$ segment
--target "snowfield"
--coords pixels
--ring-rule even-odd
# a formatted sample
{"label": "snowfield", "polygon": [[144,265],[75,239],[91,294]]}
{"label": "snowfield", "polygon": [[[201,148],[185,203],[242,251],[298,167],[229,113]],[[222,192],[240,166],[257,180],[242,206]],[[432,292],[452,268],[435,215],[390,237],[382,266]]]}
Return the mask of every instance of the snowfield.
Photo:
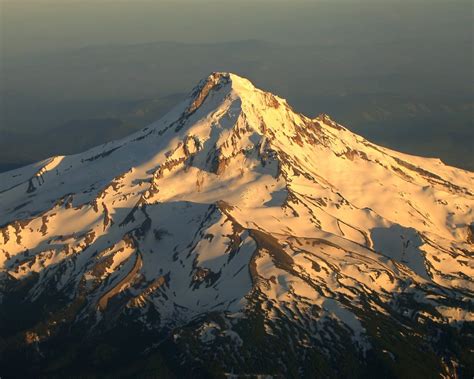
{"label": "snowfield", "polygon": [[[63,333],[66,325],[86,325],[92,336],[128,318],[148,332],[173,331],[173,338],[185,356],[206,355],[211,346],[221,346],[214,354],[231,354],[236,360],[222,359],[222,372],[234,372],[250,359],[245,325],[258,322],[264,335],[284,341],[295,353],[299,373],[307,376],[306,361],[312,359],[307,349],[316,349],[327,361],[341,345],[349,342],[362,357],[374,350],[388,361],[408,359],[392,339],[379,337],[382,331],[435,357],[434,370],[448,377],[465,359],[456,352],[445,348],[441,357],[435,343],[446,328],[460,331],[474,321],[474,173],[444,165],[440,160],[411,156],[380,147],[355,134],[323,114],[314,119],[295,113],[285,100],[254,87],[248,80],[229,73],[214,73],[199,83],[187,100],[142,131],[76,155],[55,157],[0,175],[0,300],[7,319],[22,309],[12,298],[22,296],[21,304],[40,305],[50,311],[4,335],[3,351],[15,346],[47,343]],[[275,363],[276,372],[293,375],[286,358]],[[180,341],[192,340],[202,348],[198,351]]]}

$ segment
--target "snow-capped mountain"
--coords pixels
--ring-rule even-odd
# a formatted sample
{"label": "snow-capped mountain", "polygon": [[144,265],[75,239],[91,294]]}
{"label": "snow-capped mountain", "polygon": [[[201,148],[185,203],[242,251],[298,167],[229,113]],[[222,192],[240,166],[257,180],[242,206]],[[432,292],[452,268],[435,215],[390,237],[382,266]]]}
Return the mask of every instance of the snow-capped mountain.
{"label": "snow-capped mountain", "polygon": [[186,100],[157,122],[133,135],[72,156],[58,156],[0,175],[0,363],[7,373],[58,375],[74,373],[84,375],[103,369],[109,375],[144,374],[196,377],[263,374],[284,377],[362,377],[376,373],[386,377],[472,376],[474,284],[474,173],[444,165],[440,160],[407,155],[375,145],[323,115],[313,119],[295,112],[285,100],[256,88],[247,80],[233,74],[215,73],[199,83]]}

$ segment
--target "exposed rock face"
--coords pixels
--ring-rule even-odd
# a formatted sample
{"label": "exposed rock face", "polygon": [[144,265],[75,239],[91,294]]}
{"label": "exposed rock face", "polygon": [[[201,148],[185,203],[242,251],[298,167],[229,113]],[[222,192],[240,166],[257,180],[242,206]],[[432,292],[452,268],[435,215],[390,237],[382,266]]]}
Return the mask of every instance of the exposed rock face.
{"label": "exposed rock face", "polygon": [[255,88],[249,81],[229,73],[215,73],[199,83],[188,99],[159,121],[129,137],[68,157],[56,157],[0,175],[0,358],[1,375],[48,376],[88,375],[92,373],[164,376],[221,377],[228,373],[290,377],[395,377],[472,376],[473,367],[468,350],[473,344],[473,265],[474,174],[446,166],[438,160],[406,155],[380,147],[354,134],[325,115],[310,119],[294,112],[284,99]]}
{"label": "exposed rock face", "polygon": [[471,244],[474,244],[474,222],[467,226],[467,242]]}

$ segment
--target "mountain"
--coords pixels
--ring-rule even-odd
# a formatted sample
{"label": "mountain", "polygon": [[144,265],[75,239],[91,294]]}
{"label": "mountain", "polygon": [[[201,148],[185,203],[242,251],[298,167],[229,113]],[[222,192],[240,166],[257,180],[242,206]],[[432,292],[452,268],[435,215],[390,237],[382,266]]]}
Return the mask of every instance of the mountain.
{"label": "mountain", "polygon": [[56,376],[249,377],[256,375],[286,377],[473,377],[474,283],[474,173],[444,165],[440,160],[406,155],[376,145],[353,133],[323,114],[314,119],[295,113],[285,100],[256,88],[248,80],[229,73],[213,73],[197,85],[187,99],[158,121],[131,136],[70,156],[58,156],[0,175],[0,337],[1,376]]}

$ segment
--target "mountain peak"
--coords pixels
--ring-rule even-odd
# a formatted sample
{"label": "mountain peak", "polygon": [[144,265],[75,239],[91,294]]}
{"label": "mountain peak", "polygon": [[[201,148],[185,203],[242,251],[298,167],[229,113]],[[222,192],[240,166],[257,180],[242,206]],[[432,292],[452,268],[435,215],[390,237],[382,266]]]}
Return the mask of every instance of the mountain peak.
{"label": "mountain peak", "polygon": [[244,89],[249,90],[255,90],[254,86],[248,79],[244,78],[232,73],[226,72],[213,72],[205,78],[201,80],[198,84],[193,90],[191,94],[192,97],[199,97],[206,96],[210,90],[215,90],[223,87],[229,85],[236,91]]}
{"label": "mountain peak", "polygon": [[255,89],[255,88],[251,81],[248,79],[231,72],[213,72],[207,77],[200,81],[203,82],[212,82],[217,84],[221,83],[226,84],[230,83],[234,87],[247,87],[250,89]]}
{"label": "mountain peak", "polygon": [[267,92],[262,91],[256,88],[251,81],[235,74],[226,72],[213,72],[207,77],[201,80],[198,84],[192,91],[190,96],[191,100],[186,112],[188,114],[193,112],[200,107],[211,91],[218,91],[224,93],[224,96],[230,93],[236,98],[240,98],[243,101],[251,102],[255,105],[256,96],[260,96],[266,99],[265,105],[274,106],[279,106],[275,96]]}

